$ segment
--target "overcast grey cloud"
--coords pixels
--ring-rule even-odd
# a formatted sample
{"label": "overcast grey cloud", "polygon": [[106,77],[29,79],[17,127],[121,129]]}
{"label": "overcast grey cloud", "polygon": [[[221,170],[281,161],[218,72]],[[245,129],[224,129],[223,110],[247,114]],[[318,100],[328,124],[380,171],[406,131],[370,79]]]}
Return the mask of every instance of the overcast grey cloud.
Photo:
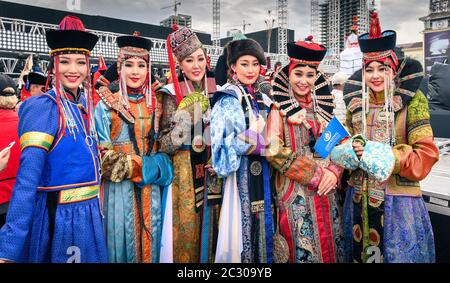
{"label": "overcast grey cloud", "polygon": [[[173,4],[173,0],[69,0],[69,2],[80,1],[81,10],[76,12],[93,15],[98,15],[154,24],[158,24],[163,19],[174,13],[171,8],[162,10],[162,8]],[[428,14],[429,0],[381,0],[380,18],[382,29],[395,29],[398,33],[398,43],[408,43],[422,40],[422,33],[424,26],[419,18]],[[276,0],[221,0],[221,35],[225,36],[228,29],[242,27],[242,20],[252,24],[246,27],[246,32],[251,32],[266,29],[264,21],[267,16],[267,11],[271,9],[276,17]],[[194,29],[212,33],[212,0],[182,0],[178,12],[191,15]],[[288,5],[289,13],[288,27],[295,30],[296,39],[305,38],[310,32],[310,0],[291,0]],[[15,0],[14,2],[69,11],[66,0]]]}

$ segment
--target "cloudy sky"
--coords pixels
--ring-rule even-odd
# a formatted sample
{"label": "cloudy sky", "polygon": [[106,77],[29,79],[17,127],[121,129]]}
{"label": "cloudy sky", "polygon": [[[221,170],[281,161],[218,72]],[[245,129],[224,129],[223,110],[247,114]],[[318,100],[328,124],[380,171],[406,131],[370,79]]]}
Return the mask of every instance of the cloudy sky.
{"label": "cloudy sky", "polygon": [[[173,13],[173,8],[161,9],[172,4],[174,0],[52,0],[15,0],[14,2],[69,11],[74,5],[69,3],[80,2],[80,10],[75,12],[93,15],[99,15],[147,23],[156,24]],[[419,21],[419,18],[428,14],[429,0],[381,0],[380,11],[379,11],[382,29],[393,29],[398,32],[398,44],[422,41],[423,22]],[[252,26],[246,26],[246,32],[256,31],[266,29],[264,21],[267,17],[267,11],[271,9],[276,17],[276,0],[221,0],[221,35],[225,36],[227,30],[234,28],[241,28],[243,19]],[[212,33],[212,0],[182,0],[178,12],[191,15],[194,29]],[[290,0],[288,6],[289,11],[288,27],[295,30],[296,39],[305,38],[310,32],[310,0]]]}

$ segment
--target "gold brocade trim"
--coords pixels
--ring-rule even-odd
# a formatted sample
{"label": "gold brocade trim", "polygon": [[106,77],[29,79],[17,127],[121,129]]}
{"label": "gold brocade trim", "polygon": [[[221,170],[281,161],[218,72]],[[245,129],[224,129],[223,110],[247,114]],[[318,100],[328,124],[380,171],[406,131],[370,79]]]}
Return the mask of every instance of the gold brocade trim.
{"label": "gold brocade trim", "polygon": [[251,203],[251,209],[252,213],[255,213],[264,211],[264,200],[260,200],[262,201],[256,201]]}
{"label": "gold brocade trim", "polygon": [[208,199],[219,199],[223,197],[220,195],[208,195]]}
{"label": "gold brocade trim", "polygon": [[391,50],[387,50],[389,51],[375,52],[364,53],[363,55],[363,59],[366,60],[377,60],[386,58],[391,55]]}
{"label": "gold brocade trim", "polygon": [[114,149],[113,148],[113,146],[111,142],[101,142],[100,144],[99,142],[99,147],[104,148],[110,150]]}
{"label": "gold brocade trim", "polygon": [[129,173],[127,177],[129,179],[131,179],[133,171],[132,164],[132,159],[131,155],[128,154],[127,157],[127,161],[129,169]]}
{"label": "gold brocade trim", "polygon": [[319,66],[321,62],[322,61],[311,61],[303,60],[292,58],[290,58],[290,62],[296,64],[302,64],[315,66]]}
{"label": "gold brocade trim", "polygon": [[194,192],[197,194],[202,191],[204,190],[204,186],[201,186],[201,187],[194,189]]}
{"label": "gold brocade trim", "polygon": [[424,138],[431,137],[433,137],[433,132],[431,127],[428,123],[427,125],[424,125],[413,130],[408,134],[408,142],[409,144],[413,144],[420,140]]}
{"label": "gold brocade trim", "polygon": [[421,197],[422,195],[420,184],[417,182],[412,182],[408,183],[404,181],[402,181],[400,176],[398,175],[393,175],[389,180],[388,187],[387,185],[386,191],[386,195],[397,196],[406,196]]}
{"label": "gold brocade trim", "polygon": [[60,191],[59,196],[59,204],[66,204],[83,201],[91,199],[97,197],[99,190],[99,186],[91,186],[87,187],[84,187],[66,190]]}
{"label": "gold brocade trim", "polygon": [[45,133],[39,132],[28,132],[23,134],[20,138],[20,144],[22,152],[25,148],[32,146],[42,148],[46,150],[47,151],[49,151],[52,145],[54,140],[54,136]]}
{"label": "gold brocade trim", "polygon": [[280,168],[280,172],[284,175],[289,169],[291,165],[297,158],[297,154],[295,153],[291,153],[285,160],[285,161]]}
{"label": "gold brocade trim", "polygon": [[268,151],[269,154],[265,158],[270,162],[272,166],[278,170],[283,174],[285,173],[291,164],[296,158],[296,154],[293,153],[288,144],[284,145],[283,141],[279,139],[275,140],[272,140],[269,146]]}
{"label": "gold brocade trim", "polygon": [[75,48],[68,47],[64,48],[60,48],[52,50],[48,53],[51,55],[55,55],[53,54],[63,52],[69,51],[82,52],[88,54],[86,55],[90,55],[90,50],[82,48]]}
{"label": "gold brocade trim", "polygon": [[399,151],[395,148],[393,148],[393,152],[395,159],[395,163],[394,167],[393,174],[397,174],[399,173],[401,169],[400,164],[401,156]]}

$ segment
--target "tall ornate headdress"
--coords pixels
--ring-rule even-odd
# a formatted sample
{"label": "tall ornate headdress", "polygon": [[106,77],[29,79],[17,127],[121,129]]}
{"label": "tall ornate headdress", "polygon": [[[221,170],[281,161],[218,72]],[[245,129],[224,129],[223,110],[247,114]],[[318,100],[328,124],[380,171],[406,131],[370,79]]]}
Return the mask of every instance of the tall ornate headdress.
{"label": "tall ornate headdress", "polygon": [[[177,106],[183,98],[181,90],[177,76],[176,67],[176,60],[179,64],[186,58],[203,46],[195,33],[190,29],[186,27],[178,28],[178,26],[174,24],[172,33],[168,35],[166,45],[169,59],[169,63],[173,81],[176,97]],[[206,71],[205,74],[206,77]],[[206,85],[206,79],[205,82]]]}
{"label": "tall ornate headdress", "polygon": [[151,63],[150,56],[151,44],[150,40],[140,36],[140,32],[136,31],[130,36],[121,36],[117,38],[117,44],[119,48],[119,53],[117,63],[117,71],[118,73],[120,90],[126,106],[129,110],[128,93],[128,89],[126,83],[126,79],[124,70],[125,66],[124,62],[128,59],[137,57],[143,59],[147,63],[148,71],[145,81],[141,88],[135,91],[143,94],[145,97],[147,106],[152,109],[154,104],[154,97],[152,96]]}
{"label": "tall ornate headdress", "polygon": [[[308,127],[304,122],[306,117],[306,109],[303,109],[294,97],[289,81],[289,73],[299,64],[317,68],[324,57],[327,50],[324,46],[314,43],[310,37],[310,40],[301,41],[288,43],[288,55],[291,63],[284,67],[276,76],[273,85],[273,97],[276,105],[282,115],[287,117],[288,122],[295,124],[304,124]],[[331,86],[329,81],[322,72],[318,70],[311,95],[313,102],[314,111],[321,125],[321,131],[333,117],[333,112],[334,106],[333,97],[330,93]]]}
{"label": "tall ornate headdress", "polygon": [[[67,127],[71,135],[78,131],[74,116],[71,109],[68,104],[68,98],[65,90],[61,83],[58,73],[59,65],[59,55],[66,54],[83,54],[86,58],[88,77],[83,84],[84,88],[83,94],[86,99],[88,120],[87,123],[87,129],[91,137],[96,135],[93,111],[92,94],[92,90],[90,84],[89,56],[98,40],[98,36],[92,33],[87,32],[81,20],[74,16],[66,16],[60,23],[56,30],[46,30],[46,41],[51,50],[50,53],[52,65],[55,71],[55,90],[60,122],[63,133]],[[50,67],[48,72],[47,87],[51,77],[51,69]]]}
{"label": "tall ornate headdress", "polygon": [[362,35],[359,38],[360,47],[363,54],[363,68],[352,75],[346,83],[344,89],[344,100],[350,112],[354,113],[362,111],[363,135],[367,136],[367,125],[366,116],[369,110],[369,90],[365,82],[365,69],[371,62],[376,61],[385,65],[393,71],[394,75],[394,80],[389,77],[387,67],[385,73],[385,90],[384,97],[385,101],[384,105],[386,116],[386,143],[391,144],[396,144],[396,136],[394,122],[394,113],[402,109],[414,96],[418,88],[423,77],[423,68],[419,62],[409,58],[405,58],[399,61],[394,51],[396,43],[396,32],[392,30],[381,31],[380,23],[376,12],[371,12],[370,32]]}

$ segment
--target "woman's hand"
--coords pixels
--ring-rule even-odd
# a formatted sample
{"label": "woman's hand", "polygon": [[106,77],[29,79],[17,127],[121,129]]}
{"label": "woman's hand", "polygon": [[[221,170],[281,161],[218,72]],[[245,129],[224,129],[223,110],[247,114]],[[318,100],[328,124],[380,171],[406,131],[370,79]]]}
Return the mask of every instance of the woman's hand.
{"label": "woman's hand", "polygon": [[249,129],[259,134],[263,131],[265,126],[265,122],[261,115],[256,115],[258,116],[254,116],[254,117],[250,122]]}
{"label": "woman's hand", "polygon": [[352,145],[355,152],[359,159],[361,157],[364,151],[364,148],[362,144],[358,141],[353,141]]}
{"label": "woman's hand", "polygon": [[207,169],[211,176],[217,175],[216,174],[216,173],[211,164],[207,164],[206,166],[205,164],[205,169]]}
{"label": "woman's hand", "polygon": [[10,155],[10,147],[8,147],[0,151],[0,172],[4,170],[7,166]]}
{"label": "woman's hand", "polygon": [[323,174],[322,178],[318,187],[318,192],[317,192],[319,196],[326,195],[333,191],[335,189],[337,182],[337,178],[335,174],[328,169],[327,168],[323,168]]}

